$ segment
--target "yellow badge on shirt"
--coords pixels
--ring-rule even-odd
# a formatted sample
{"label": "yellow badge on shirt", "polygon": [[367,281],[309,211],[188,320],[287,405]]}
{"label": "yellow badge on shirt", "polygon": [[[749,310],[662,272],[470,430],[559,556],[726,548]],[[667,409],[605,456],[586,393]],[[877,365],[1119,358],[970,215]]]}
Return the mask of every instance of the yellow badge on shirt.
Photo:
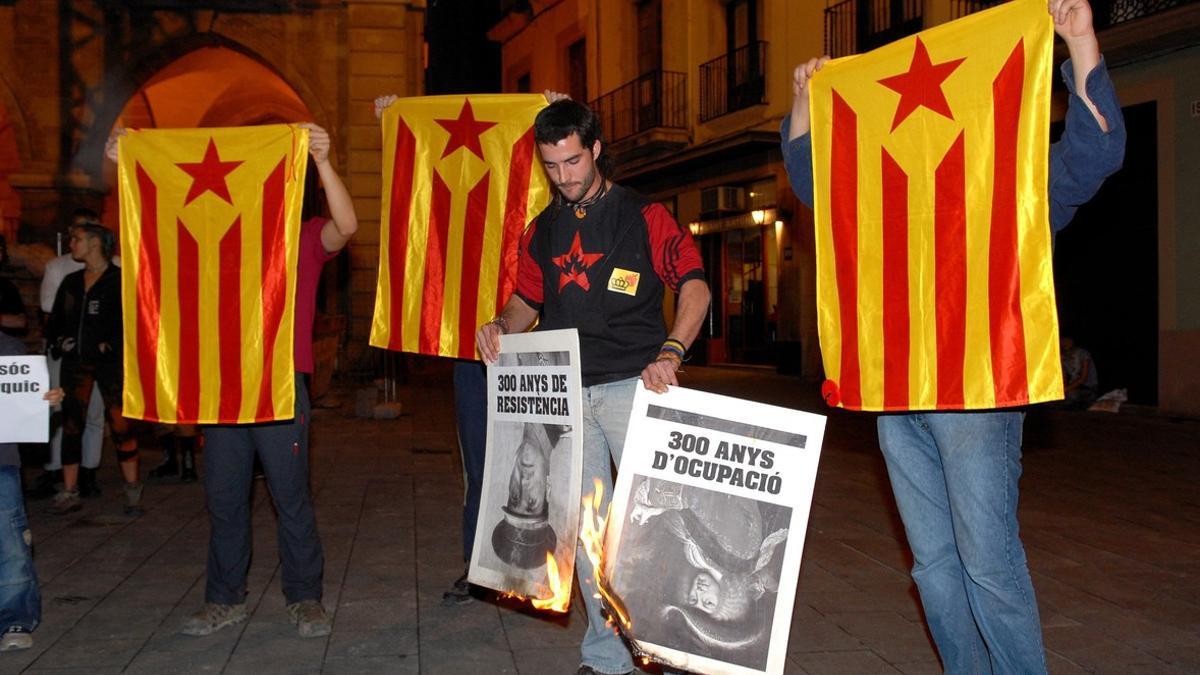
{"label": "yellow badge on shirt", "polygon": [[614,268],[608,283],[608,290],[632,296],[636,295],[640,277],[640,273],[618,268]]}

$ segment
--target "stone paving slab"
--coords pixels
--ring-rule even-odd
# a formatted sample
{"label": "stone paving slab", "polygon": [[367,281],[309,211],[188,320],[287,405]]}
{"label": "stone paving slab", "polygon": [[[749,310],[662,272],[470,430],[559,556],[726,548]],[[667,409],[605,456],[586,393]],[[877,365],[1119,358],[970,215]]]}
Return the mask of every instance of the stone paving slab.
{"label": "stone paving slab", "polygon": [[[415,367],[401,393],[404,416],[384,421],[354,419],[351,405],[314,412],[311,467],[316,513],[326,555],[324,603],[335,619],[329,638],[300,640],[287,619],[280,589],[274,514],[265,484],[257,481],[253,500],[254,552],[248,581],[250,620],[206,638],[180,636],[176,628],[203,603],[208,527],[201,484],[148,484],[146,515],[136,520],[121,515],[118,474],[110,456],[99,474],[106,493],[70,518],[44,516],[45,501],[29,503],[45,612],[31,651],[0,654],[0,673],[517,673],[574,673],[585,622],[578,600],[566,615],[543,615],[506,600],[443,608],[440,594],[461,572],[461,482],[448,373],[442,363]],[[1021,521],[1044,623],[1050,670],[1057,675],[1090,672],[1187,673],[1200,671],[1200,421],[1034,409],[1026,423]],[[826,410],[818,401],[815,385],[759,369],[688,368],[689,386],[830,415],[792,623],[786,672],[799,674],[936,673],[940,670],[908,571],[911,561],[876,444],[873,416]],[[157,462],[157,451],[146,451],[147,467]]]}

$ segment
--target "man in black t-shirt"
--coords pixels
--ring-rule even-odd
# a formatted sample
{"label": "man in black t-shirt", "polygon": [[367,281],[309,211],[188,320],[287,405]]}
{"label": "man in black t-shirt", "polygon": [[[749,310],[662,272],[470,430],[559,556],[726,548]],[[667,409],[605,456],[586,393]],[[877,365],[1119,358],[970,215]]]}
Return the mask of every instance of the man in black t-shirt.
{"label": "man in black t-shirt", "polygon": [[[700,257],[689,231],[678,224],[660,204],[650,203],[606,179],[599,163],[603,150],[597,117],[586,105],[547,91],[551,104],[540,112],[535,122],[535,138],[544,168],[559,195],[533,222],[522,239],[519,255],[517,288],[498,317],[478,329],[477,344],[485,363],[497,361],[500,334],[525,331],[537,318],[539,330],[575,328],[579,331],[583,385],[583,490],[588,494],[597,478],[604,487],[603,513],[612,490],[611,461],[618,466],[637,382],[658,393],[678,383],[676,373],[706,314],[710,297]],[[600,614],[600,602],[589,589],[594,570],[586,554],[579,549],[574,564],[590,622],[581,647],[581,673],[630,673],[634,667],[631,655]],[[662,302],[667,287],[678,293],[676,317],[670,333],[664,324]]]}

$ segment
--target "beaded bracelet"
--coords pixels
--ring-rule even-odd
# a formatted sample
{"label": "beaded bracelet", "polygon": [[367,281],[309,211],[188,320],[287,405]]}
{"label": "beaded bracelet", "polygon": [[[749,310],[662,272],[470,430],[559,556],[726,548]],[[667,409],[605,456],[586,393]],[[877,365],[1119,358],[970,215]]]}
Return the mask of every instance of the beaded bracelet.
{"label": "beaded bracelet", "polygon": [[509,328],[507,320],[501,315],[498,315],[488,322],[489,323],[497,325],[501,330],[503,334],[509,334]]}
{"label": "beaded bracelet", "polygon": [[659,354],[656,361],[671,361],[675,363],[677,370],[682,367],[682,358],[677,354],[671,351],[664,349]]}

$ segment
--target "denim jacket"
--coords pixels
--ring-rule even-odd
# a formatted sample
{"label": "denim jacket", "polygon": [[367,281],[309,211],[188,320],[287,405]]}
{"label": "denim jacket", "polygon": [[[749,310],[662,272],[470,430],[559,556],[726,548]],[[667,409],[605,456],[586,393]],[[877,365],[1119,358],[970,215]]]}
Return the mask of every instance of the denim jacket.
{"label": "denim jacket", "polygon": [[[1126,132],[1120,106],[1105,64],[1102,60],[1088,75],[1086,81],[1088,95],[1108,124],[1109,131],[1103,131],[1077,93],[1070,59],[1063,63],[1061,72],[1069,93],[1069,101],[1062,138],[1050,146],[1049,176],[1050,220],[1052,231],[1057,232],[1069,224],[1078,208],[1093,197],[1107,177],[1122,167],[1126,142]],[[810,209],[813,204],[812,147],[811,134],[806,134],[788,142],[790,116],[785,116],[781,125],[782,149],[785,165],[793,192]]]}

